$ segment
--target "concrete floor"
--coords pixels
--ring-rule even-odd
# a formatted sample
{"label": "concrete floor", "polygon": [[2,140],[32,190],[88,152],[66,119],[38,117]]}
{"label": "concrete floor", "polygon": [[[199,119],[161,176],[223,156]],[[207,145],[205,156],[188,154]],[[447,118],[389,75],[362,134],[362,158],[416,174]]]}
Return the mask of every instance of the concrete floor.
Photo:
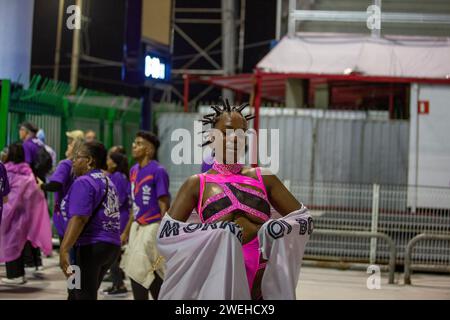
{"label": "concrete floor", "polygon": [[320,300],[333,300],[337,299],[350,300],[426,300],[431,299],[446,300],[450,300],[450,275],[424,274],[413,274],[411,278],[412,285],[404,285],[403,278],[403,273],[395,273],[395,284],[388,284],[388,273],[382,273],[380,287],[380,289],[368,289],[367,284],[367,280],[370,275],[363,271],[345,270],[322,268],[303,267],[300,274],[299,282],[297,288],[297,299]]}
{"label": "concrete floor", "polygon": [[[370,299],[406,300],[425,299],[441,299],[450,300],[450,275],[424,274],[413,274],[412,279],[413,285],[409,286],[403,285],[402,274],[397,273],[394,286],[387,284],[387,274],[383,273],[381,279],[381,289],[367,289],[367,279],[370,275],[363,271],[345,270],[340,270],[324,268],[302,267],[297,292],[297,298],[303,300],[307,299],[316,300],[342,299],[347,300]],[[65,280],[58,266],[58,256],[56,252],[53,257],[44,259],[44,270],[35,275],[27,274],[28,281],[25,285],[17,286],[0,284],[0,299],[66,300]],[[5,267],[0,265],[0,277],[5,277]],[[104,282],[101,288],[110,286],[110,282]],[[132,299],[131,291],[126,298],[116,298],[119,299]],[[112,299],[106,298],[99,294],[99,299]],[[128,280],[127,287],[131,288]]]}

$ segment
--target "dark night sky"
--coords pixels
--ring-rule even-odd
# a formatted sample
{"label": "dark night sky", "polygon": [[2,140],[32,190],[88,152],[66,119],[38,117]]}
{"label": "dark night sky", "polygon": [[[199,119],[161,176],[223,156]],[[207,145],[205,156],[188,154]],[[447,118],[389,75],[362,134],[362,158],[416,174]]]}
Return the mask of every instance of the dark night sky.
{"label": "dark night sky", "polygon": [[[89,55],[113,61],[122,61],[123,49],[125,0],[91,0],[84,2],[88,10],[90,19],[89,28],[85,33],[83,44],[84,48],[89,50]],[[59,0],[36,0],[35,6],[32,54],[32,74],[40,74],[46,77],[52,77],[54,56],[58,5]],[[246,13],[245,44],[253,43],[273,39],[275,36],[275,12],[276,0],[247,0]],[[124,84],[121,80],[121,68],[115,67],[90,67],[90,62],[80,61],[80,85],[89,88],[109,92],[114,94],[139,95],[138,88]],[[205,25],[192,25],[187,30],[189,34],[200,46],[206,46],[220,34],[220,25],[210,27],[210,24],[205,32]],[[60,80],[69,82],[70,72],[70,58],[72,43],[72,31],[64,28],[62,40],[61,69]],[[251,72],[256,64],[269,50],[269,45],[246,49],[244,56],[244,72]],[[174,57],[186,54],[195,54],[195,50],[177,36],[175,40]],[[177,0],[177,7],[204,7],[205,0]],[[200,59],[194,67],[201,68],[211,68],[210,64],[203,59]],[[220,91],[215,89],[209,96],[205,97],[206,100],[216,99]],[[206,87],[202,85],[192,85],[192,95]],[[220,0],[209,0],[208,5],[220,8]],[[178,67],[187,60],[175,60],[174,67]],[[221,54],[216,54],[213,58],[221,64]],[[66,6],[74,4],[75,0],[66,0]],[[216,14],[215,18],[220,18],[220,14]],[[215,49],[221,49],[220,43]]]}

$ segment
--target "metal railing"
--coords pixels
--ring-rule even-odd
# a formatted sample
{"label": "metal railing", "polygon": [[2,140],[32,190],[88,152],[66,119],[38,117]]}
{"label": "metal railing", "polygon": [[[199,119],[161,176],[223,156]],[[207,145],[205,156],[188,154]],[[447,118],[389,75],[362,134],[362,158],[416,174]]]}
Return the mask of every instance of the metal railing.
{"label": "metal railing", "polygon": [[[384,233],[394,240],[398,252],[396,261],[399,265],[403,264],[407,244],[412,238],[421,233],[442,234],[450,234],[450,209],[448,205],[450,201],[450,188],[414,187],[402,185],[380,185],[378,197],[379,201],[372,201],[378,196],[371,184],[313,183],[291,181],[290,188],[295,197],[309,208],[314,218],[316,229],[326,229],[356,231],[376,231]],[[345,237],[317,236],[308,243],[305,254],[314,257],[319,260],[335,260],[358,263],[371,263],[388,261],[389,249],[384,243],[377,244],[368,239],[362,239],[349,236]],[[416,262],[426,265],[435,265],[450,264],[450,248],[434,241],[424,241],[417,248]],[[417,197],[418,201],[413,200]]]}
{"label": "metal railing", "polygon": [[[427,240],[433,240],[450,241],[450,234],[446,235],[442,234],[427,234],[423,233],[416,236],[408,242],[406,249],[405,255],[404,270],[404,283],[411,286],[411,276],[412,270],[423,269],[423,267],[417,267],[412,264],[412,255],[415,244],[420,241]],[[450,265],[446,266],[442,265],[443,266],[434,265],[434,271],[446,272],[450,272]],[[425,269],[429,271],[429,267]]]}
{"label": "metal railing", "polygon": [[396,247],[394,241],[387,235],[383,233],[379,232],[354,231],[333,230],[319,229],[314,229],[313,235],[340,236],[345,236],[360,237],[374,239],[374,238],[383,239],[388,243],[390,249],[389,258],[389,285],[394,283],[395,270],[396,252]]}

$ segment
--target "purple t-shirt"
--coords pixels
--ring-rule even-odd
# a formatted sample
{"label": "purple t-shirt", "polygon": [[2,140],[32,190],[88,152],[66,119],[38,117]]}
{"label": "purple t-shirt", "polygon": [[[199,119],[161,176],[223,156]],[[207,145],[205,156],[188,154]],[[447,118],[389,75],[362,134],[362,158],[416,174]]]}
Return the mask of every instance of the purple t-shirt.
{"label": "purple t-shirt", "polygon": [[36,138],[29,138],[23,142],[23,146],[25,158],[25,162],[26,162],[31,165],[37,160],[37,154],[40,149],[40,148],[44,146],[40,140]]}
{"label": "purple t-shirt", "polygon": [[63,237],[65,230],[67,221],[63,217],[61,214],[61,202],[68,192],[75,178],[72,172],[72,161],[67,159],[59,162],[59,163],[51,177],[50,176],[49,182],[59,182],[62,186],[62,190],[55,193],[54,196],[54,206],[53,219],[54,225],[57,231],[59,236]]}
{"label": "purple t-shirt", "polygon": [[[75,216],[86,216],[91,217],[77,241],[75,245],[86,245],[101,242],[105,242],[120,246],[120,223],[119,202],[116,188],[110,179],[100,170],[93,170],[88,173],[76,179],[72,185],[67,195],[61,203],[61,210],[63,217],[71,218]],[[106,191],[106,181],[108,181],[108,188]],[[99,210],[95,212],[98,207]]]}
{"label": "purple t-shirt", "polygon": [[114,184],[116,188],[118,196],[119,201],[120,221],[120,233],[123,232],[128,222],[130,215],[129,213],[130,209],[130,195],[131,187],[126,175],[120,172],[115,172],[109,176],[111,180]]}
{"label": "purple t-shirt", "polygon": [[9,183],[6,169],[3,164],[4,163],[0,163],[0,225],[1,223],[2,214],[3,208],[3,197],[7,196],[8,195],[10,191]]}
{"label": "purple t-shirt", "polygon": [[131,194],[132,200],[134,219],[140,224],[144,225],[156,222],[161,220],[161,214],[158,202],[158,198],[165,196],[170,196],[169,189],[169,177],[165,168],[155,160],[153,160],[141,169],[138,163],[132,167],[130,171]]}

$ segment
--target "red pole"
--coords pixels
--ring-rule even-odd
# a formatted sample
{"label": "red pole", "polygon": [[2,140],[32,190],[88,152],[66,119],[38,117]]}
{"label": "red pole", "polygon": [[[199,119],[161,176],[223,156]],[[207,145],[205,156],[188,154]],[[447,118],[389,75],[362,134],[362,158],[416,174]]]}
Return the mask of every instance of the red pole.
{"label": "red pole", "polygon": [[184,82],[184,91],[183,96],[184,108],[184,112],[188,112],[189,106],[188,107],[189,101],[189,76],[188,74],[184,74],[183,76]]}

